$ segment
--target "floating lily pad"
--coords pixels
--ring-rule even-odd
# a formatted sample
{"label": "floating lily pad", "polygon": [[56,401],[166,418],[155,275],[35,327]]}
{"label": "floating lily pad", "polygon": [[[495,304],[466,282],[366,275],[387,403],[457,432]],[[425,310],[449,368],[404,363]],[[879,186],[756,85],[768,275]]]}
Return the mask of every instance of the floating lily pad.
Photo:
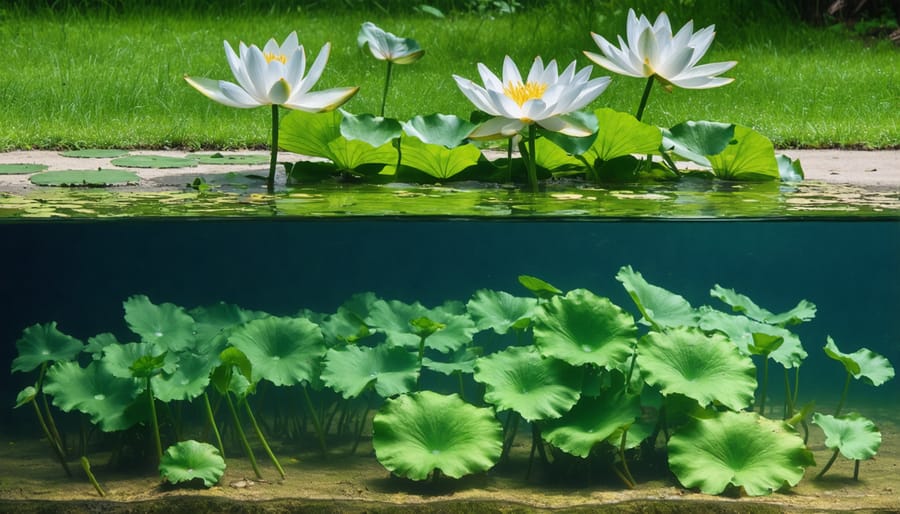
{"label": "floating lily pad", "polygon": [[47,169],[48,165],[38,164],[10,163],[8,164],[0,164],[0,175],[5,174],[28,174],[42,171]]}
{"label": "floating lily pad", "polygon": [[205,487],[212,487],[221,479],[227,466],[217,448],[209,444],[187,439],[168,448],[162,457],[159,467],[160,474],[162,478],[173,484],[191,481],[195,479],[201,479]]}
{"label": "floating lily pad", "polygon": [[112,160],[111,164],[122,167],[149,168],[175,168],[194,167],[198,164],[197,160],[191,159],[165,156],[147,155],[134,155],[132,156],[120,157]]}
{"label": "floating lily pad", "polygon": [[116,149],[85,149],[81,150],[76,150],[61,152],[60,155],[65,157],[88,158],[114,158],[127,155],[129,151]]}
{"label": "floating lily pad", "polygon": [[184,158],[194,160],[200,164],[221,165],[248,165],[267,164],[270,160],[270,156],[259,154],[229,154],[213,153],[215,154],[199,155],[189,154]]}
{"label": "floating lily pad", "polygon": [[134,184],[140,182],[140,177],[133,172],[121,170],[100,169],[98,170],[68,170],[39,172],[30,176],[29,180],[36,185],[47,186],[87,186],[98,187],[112,185]]}

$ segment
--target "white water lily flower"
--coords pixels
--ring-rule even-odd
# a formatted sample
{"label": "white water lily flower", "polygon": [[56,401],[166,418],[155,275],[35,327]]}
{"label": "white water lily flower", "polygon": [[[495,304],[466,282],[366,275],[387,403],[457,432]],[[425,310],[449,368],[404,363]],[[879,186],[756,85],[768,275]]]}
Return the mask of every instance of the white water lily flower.
{"label": "white water lily flower", "polygon": [[248,46],[241,42],[237,54],[226,40],[224,44],[226,56],[237,83],[220,80],[184,76],[187,82],[210,99],[228,106],[240,108],[251,108],[266,105],[277,105],[308,112],[319,112],[332,110],[343,104],[358,91],[358,87],[335,88],[314,92],[310,91],[322,74],[330,52],[330,43],[325,43],[306,75],[306,57],[304,47],[299,45],[296,32],[292,32],[280,46],[273,38],[268,41],[262,50],[255,45]]}
{"label": "white water lily flower", "polygon": [[379,60],[400,64],[410,64],[420,59],[425,53],[415,40],[397,36],[380,28],[371,22],[364,22],[361,27],[357,40],[360,48],[367,45],[372,55]]}
{"label": "white water lily flower", "polygon": [[574,61],[559,75],[556,60],[552,60],[545,68],[540,57],[536,58],[525,81],[510,56],[505,56],[501,80],[481,62],[477,66],[485,87],[480,86],[465,78],[453,76],[464,95],[479,109],[495,117],[477,127],[469,137],[479,139],[515,136],[526,126],[536,123],[545,129],[577,137],[584,137],[591,134],[592,130],[568,114],[583,108],[603,92],[610,82],[610,77],[590,78],[592,67],[588,66],[575,73],[576,65]]}
{"label": "white water lily flower", "polygon": [[633,77],[655,77],[666,86],[674,85],[685,89],[701,89],[717,87],[731,83],[735,79],[716,76],[736,66],[736,61],[721,62],[701,65],[696,65],[710,47],[715,34],[714,24],[693,33],[693,20],[689,21],[674,36],[667,14],[661,13],[653,24],[643,14],[639,19],[633,9],[629,9],[627,24],[627,42],[618,36],[619,48],[593,32],[592,36],[604,56],[585,51],[585,55],[594,62],[612,72]]}

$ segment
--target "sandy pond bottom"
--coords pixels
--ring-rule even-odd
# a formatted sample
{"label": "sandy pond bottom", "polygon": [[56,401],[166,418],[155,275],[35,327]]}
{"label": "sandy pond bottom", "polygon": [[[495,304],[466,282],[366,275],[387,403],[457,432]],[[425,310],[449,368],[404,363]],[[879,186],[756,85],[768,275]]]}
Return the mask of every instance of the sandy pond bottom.
{"label": "sandy pond bottom", "polygon": [[818,428],[811,425],[809,443],[819,467],[808,469],[804,480],[796,487],[764,497],[715,497],[684,489],[668,474],[637,467],[633,468],[639,486],[630,490],[605,474],[585,476],[563,483],[554,482],[538,463],[530,480],[524,480],[530,440],[518,440],[509,463],[488,473],[436,485],[416,483],[391,477],[374,457],[369,444],[362,444],[355,455],[349,456],[346,447],[335,446],[325,459],[310,449],[300,450],[293,443],[276,449],[288,477],[279,481],[277,472],[258,451],[264,480],[256,481],[247,459],[228,457],[228,468],[219,485],[210,489],[162,486],[153,469],[112,470],[104,464],[109,454],[90,454],[94,473],[108,494],[99,498],[75,459],[69,464],[75,476],[68,480],[51,455],[45,441],[3,438],[3,451],[0,455],[0,512],[47,513],[102,513],[209,512],[240,513],[329,512],[587,512],[847,512],[900,512],[900,415],[894,407],[864,409],[863,414],[875,420],[884,437],[877,458],[861,463],[859,480],[853,480],[853,463],[840,457],[822,480],[812,480],[831,455]]}

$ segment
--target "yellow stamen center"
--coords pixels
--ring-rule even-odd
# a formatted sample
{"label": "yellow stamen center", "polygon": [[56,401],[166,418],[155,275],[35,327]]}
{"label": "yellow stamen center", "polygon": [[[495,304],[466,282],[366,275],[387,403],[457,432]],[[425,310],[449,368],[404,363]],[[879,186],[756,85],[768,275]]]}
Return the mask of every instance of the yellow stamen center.
{"label": "yellow stamen center", "polygon": [[529,82],[524,84],[520,82],[518,83],[509,83],[504,86],[504,94],[521,106],[528,100],[541,98],[547,89],[548,85],[544,83]]}
{"label": "yellow stamen center", "polygon": [[287,56],[283,54],[277,54],[266,52],[263,54],[267,63],[274,61],[278,61],[282,63],[282,64],[286,64],[287,60]]}

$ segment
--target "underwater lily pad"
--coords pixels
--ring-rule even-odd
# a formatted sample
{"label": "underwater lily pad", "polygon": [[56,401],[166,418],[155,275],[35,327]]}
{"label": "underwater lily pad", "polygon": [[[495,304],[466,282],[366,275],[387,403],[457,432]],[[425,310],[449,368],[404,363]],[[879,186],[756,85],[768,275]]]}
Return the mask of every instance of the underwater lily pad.
{"label": "underwater lily pad", "polygon": [[268,164],[270,160],[270,156],[259,154],[230,154],[215,153],[206,155],[190,154],[186,155],[184,159],[190,159],[195,161],[199,164],[210,165],[251,165]]}
{"label": "underwater lily pad", "polygon": [[100,169],[98,170],[76,170],[44,171],[32,175],[28,178],[33,184],[43,186],[65,186],[76,187],[80,186],[97,187],[112,185],[134,184],[140,182],[140,177],[133,172],[122,170]]}
{"label": "underwater lily pad", "polygon": [[658,328],[681,326],[696,326],[698,321],[698,315],[691,306],[689,302],[681,296],[646,281],[640,273],[634,271],[630,265],[621,267],[615,278],[621,282],[643,316],[642,322]]}
{"label": "underwater lily pad", "polygon": [[872,385],[879,386],[894,377],[895,373],[891,363],[885,357],[866,348],[862,348],[850,354],[846,354],[840,351],[831,337],[827,335],[827,341],[824,351],[829,357],[842,363],[847,371],[856,379],[864,378]]}
{"label": "underwater lily pad", "polygon": [[533,315],[538,301],[534,298],[517,297],[503,291],[496,291],[485,289],[476,291],[467,304],[467,309],[479,330],[491,329],[498,334],[506,334],[509,329],[520,326],[523,322],[528,323]]}
{"label": "underwater lily pad", "polygon": [[754,320],[774,325],[793,325],[813,319],[816,313],[816,305],[803,299],[793,308],[783,313],[775,314],[756,305],[750,298],[731,289],[727,289],[716,284],[710,292],[711,296],[720,300],[732,307],[735,312],[739,312]]}
{"label": "underwater lily pad", "polygon": [[228,338],[229,343],[244,353],[252,365],[253,377],[254,382],[261,378],[269,381],[278,386],[287,386],[312,381],[318,368],[318,364],[326,351],[323,334],[317,325],[304,318],[280,317],[269,317],[249,322],[235,329]]}
{"label": "underwater lily pad", "polygon": [[768,353],[767,357],[777,362],[786,368],[799,367],[808,354],[805,350],[799,337],[795,334],[780,326],[759,322],[742,315],[732,315],[707,307],[700,307],[700,328],[706,331],[718,331],[724,334],[746,355],[763,354],[753,349],[755,342],[753,337],[763,335],[780,338],[782,342],[777,349]]}
{"label": "underwater lily pad", "polygon": [[575,366],[591,364],[608,369],[613,369],[624,364],[632,354],[632,346],[636,341],[637,330],[632,316],[606,298],[599,297],[584,289],[576,289],[563,296],[555,296],[536,308],[534,322],[534,343],[542,355],[559,359]]}
{"label": "underwater lily pad", "polygon": [[605,441],[622,428],[631,425],[641,414],[639,396],[627,394],[622,390],[593,397],[583,396],[571,410],[559,418],[546,421],[543,425],[542,436],[545,441],[570,454],[580,457],[587,457],[596,445]]}
{"label": "underwater lily pad", "polygon": [[190,352],[181,352],[177,354],[171,354],[176,360],[174,370],[156,375],[151,379],[154,396],[159,400],[165,403],[175,400],[188,400],[198,397],[205,392],[210,382],[211,371],[220,363],[216,354],[197,354]]}
{"label": "underwater lily pad", "polygon": [[698,329],[681,327],[664,332],[650,332],[638,341],[638,360],[641,372],[648,384],[658,386],[663,395],[675,393],[694,399],[704,407],[716,402],[734,410],[744,409],[753,402],[756,385],[756,368],[750,358],[742,353],[726,338],[719,334],[708,335]]}
{"label": "underwater lily pad", "polygon": [[543,299],[548,299],[554,296],[562,294],[562,291],[542,279],[536,277],[525,275],[520,275],[517,280],[538,298]]}
{"label": "underwater lily pad", "polygon": [[7,174],[28,174],[46,170],[49,166],[41,164],[11,163],[6,164],[0,164],[0,175]]}
{"label": "underwater lily pad", "polygon": [[668,455],[669,467],[683,485],[690,488],[698,488],[705,494],[720,494],[730,485],[742,488],[750,496],[767,495],[787,484],[794,487],[804,475],[804,468],[815,465],[813,455],[806,447],[802,438],[784,423],[767,419],[754,412],[720,412],[707,419],[696,419],[673,434],[668,443]]}
{"label": "underwater lily pad", "polygon": [[866,460],[875,456],[882,442],[882,435],[873,422],[857,413],[849,413],[840,417],[818,413],[814,413],[811,421],[822,429],[826,437],[825,446],[833,450],[837,449],[845,457],[852,460]]}
{"label": "underwater lily pad", "polygon": [[11,372],[28,372],[47,362],[63,362],[72,360],[85,348],[81,341],[58,330],[56,321],[43,324],[37,324],[30,326],[23,330],[22,337],[15,343],[19,354],[12,362]]}
{"label": "underwater lily pad", "polygon": [[128,154],[129,151],[117,149],[84,149],[82,150],[74,150],[61,152],[60,155],[65,157],[88,158],[113,158],[123,156]]}
{"label": "underwater lily pad", "polygon": [[558,418],[573,407],[581,395],[582,369],[574,367],[558,359],[543,357],[531,347],[510,347],[505,350],[478,359],[474,375],[476,381],[486,385],[484,400],[496,406],[498,410],[512,409],[528,421]]}
{"label": "underwater lily pad", "polygon": [[171,303],[153,304],[146,295],[133,295],[123,302],[123,307],[125,311],[125,319],[130,329],[141,337],[143,341],[155,344],[164,350],[173,351],[179,351],[192,347],[195,338],[194,329],[195,321],[183,308]]}
{"label": "underwater lily pad", "polygon": [[382,345],[372,348],[368,347],[348,346],[343,349],[329,349],[326,354],[321,378],[324,383],[348,399],[357,397],[370,385],[374,383],[374,388],[380,396],[385,398],[408,392],[415,389],[419,373],[418,355],[401,347]]}
{"label": "underwater lily pad", "polygon": [[463,401],[458,395],[442,395],[427,390],[387,400],[375,416],[373,422],[373,446],[378,460],[385,468],[399,476],[415,480],[423,480],[436,471],[451,478],[456,478],[490,469],[500,459],[502,448],[502,427],[495,417],[492,409],[476,407]]}
{"label": "underwater lily pad", "polygon": [[[150,359],[158,362],[158,372],[166,371],[171,372],[175,370],[176,358],[152,343],[146,342],[130,343],[105,346],[101,362],[104,369],[115,377],[126,379],[139,378],[139,372],[133,367],[140,359]],[[145,365],[149,365],[151,361],[145,361]]]}
{"label": "underwater lily pad", "polygon": [[121,167],[148,168],[178,168],[193,167],[197,166],[198,161],[194,159],[152,155],[133,155],[111,159],[111,164]]}
{"label": "underwater lily pad", "polygon": [[450,375],[454,373],[463,373],[470,374],[474,372],[476,360],[481,356],[483,350],[479,347],[463,347],[453,352],[441,355],[440,360],[433,359],[429,357],[423,357],[422,366],[429,369],[446,375]]}
{"label": "underwater lily pad", "polygon": [[172,484],[191,481],[197,479],[202,480],[205,487],[212,487],[219,482],[225,471],[226,464],[219,451],[215,446],[193,440],[187,440],[178,443],[167,448],[162,457],[159,466],[160,477]]}
{"label": "underwater lily pad", "polygon": [[62,362],[54,365],[48,372],[44,391],[53,396],[53,404],[67,413],[74,409],[90,416],[91,422],[97,425],[105,432],[123,430],[130,427],[137,421],[128,415],[128,409],[142,391],[138,381],[128,378],[119,378],[111,374],[98,362],[92,362],[85,368],[81,368],[76,362]]}

